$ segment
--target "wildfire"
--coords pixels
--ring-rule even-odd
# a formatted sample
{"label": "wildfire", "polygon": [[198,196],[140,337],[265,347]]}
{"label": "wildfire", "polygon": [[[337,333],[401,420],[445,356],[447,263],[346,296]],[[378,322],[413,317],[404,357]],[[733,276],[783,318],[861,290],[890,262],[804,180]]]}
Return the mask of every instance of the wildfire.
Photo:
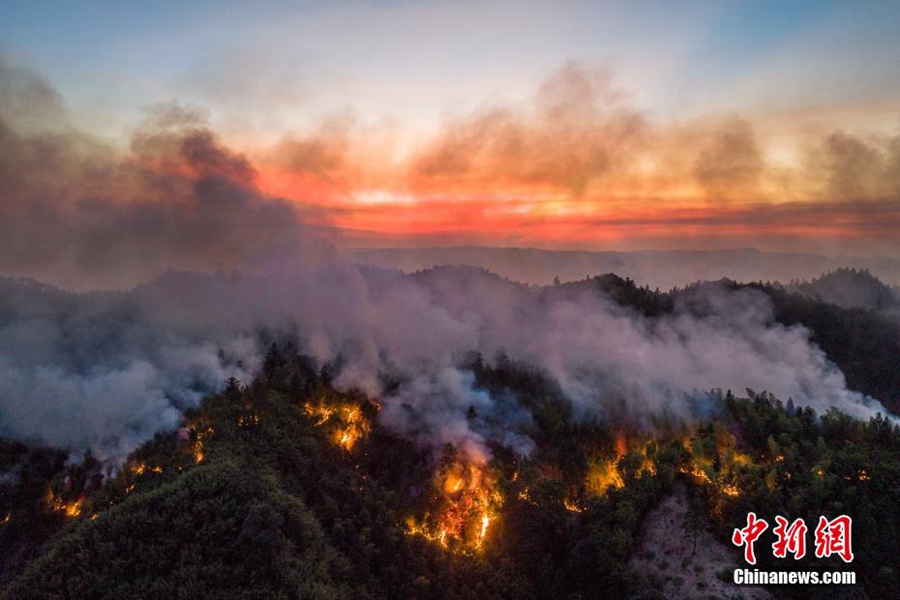
{"label": "wildfire", "polygon": [[147,466],[146,463],[140,462],[132,465],[130,469],[133,474],[139,477],[149,471],[155,474],[161,474],[165,468],[159,465]]}
{"label": "wildfire", "polygon": [[321,401],[316,404],[308,403],[304,404],[304,410],[311,417],[315,419],[315,426],[322,426],[327,425],[333,428],[332,437],[337,444],[349,452],[356,442],[367,434],[369,429],[369,424],[361,408],[357,405],[349,403],[344,403],[337,406],[328,405]]}
{"label": "wildfire", "polygon": [[656,475],[656,468],[655,463],[652,458],[648,454],[647,448],[649,443],[643,445],[639,450],[642,460],[641,464],[638,470],[638,476],[641,476],[645,474],[652,476]]}
{"label": "wildfire", "polygon": [[563,500],[563,505],[565,509],[571,512],[576,512],[578,513],[583,512],[584,509],[577,504],[576,501],[569,498]]}
{"label": "wildfire", "polygon": [[703,468],[695,462],[691,462],[690,464],[680,467],[679,472],[688,475],[693,478],[696,482],[700,482],[708,484],[712,484],[712,481],[704,468]]}
{"label": "wildfire", "polygon": [[[739,483],[745,470],[754,464],[753,457],[737,450],[735,438],[726,432],[718,432],[715,439],[715,449],[711,451],[708,442],[705,447],[702,439],[688,439],[683,442],[684,447],[691,455],[690,462],[679,467],[679,472],[692,478],[695,484],[711,486],[723,496],[734,498],[740,497],[742,493]],[[765,479],[766,489],[774,490],[776,473],[772,471]],[[777,455],[774,459],[774,464],[784,462],[784,455]],[[790,479],[790,474],[785,475]]]}
{"label": "wildfire", "polygon": [[202,429],[196,428],[195,440],[192,446],[192,452],[195,464],[198,464],[203,461],[205,457],[204,446],[205,442],[214,435],[214,431],[213,427],[209,426]]}
{"label": "wildfire", "polygon": [[254,412],[246,415],[242,415],[238,417],[236,421],[236,425],[240,428],[244,428],[258,425],[260,423],[260,419],[259,415]]}
{"label": "wildfire", "polygon": [[62,513],[68,518],[74,518],[80,516],[83,510],[84,498],[80,497],[74,501],[67,502],[61,498],[55,496],[52,491],[49,491],[47,497],[47,505],[55,512]]}
{"label": "wildfire", "polygon": [[624,432],[617,432],[612,446],[612,457],[606,450],[603,455],[594,457],[589,464],[584,482],[584,487],[587,492],[595,496],[602,497],[608,493],[610,488],[617,490],[623,488],[626,482],[626,477],[641,477],[645,475],[654,476],[657,471],[655,462],[653,458],[656,452],[656,442],[652,439],[643,439],[639,437],[628,438]]}
{"label": "wildfire", "polygon": [[721,488],[722,493],[730,497],[736,497],[740,496],[740,489],[736,485],[732,484],[728,484]]}
{"label": "wildfire", "polygon": [[481,528],[476,545],[476,547],[480,547],[483,543],[486,536],[487,530],[490,524],[490,517],[485,514],[482,518]]}
{"label": "wildfire", "polygon": [[484,465],[474,463],[454,462],[443,469],[436,477],[435,488],[438,493],[437,502],[438,506],[433,518],[429,513],[420,523],[413,518],[407,519],[407,532],[411,535],[418,535],[438,543],[449,549],[463,551],[480,549],[484,544],[491,524],[495,518],[502,499],[494,486],[494,482]]}
{"label": "wildfire", "polygon": [[518,499],[529,504],[533,506],[538,506],[538,504],[531,496],[530,492],[530,488],[526,486],[518,492]]}
{"label": "wildfire", "polygon": [[626,455],[628,446],[626,436],[621,432],[617,432],[615,442],[614,444],[616,460],[618,461]]}
{"label": "wildfire", "polygon": [[624,487],[625,483],[618,469],[616,459],[612,459],[604,461],[594,461],[589,468],[586,476],[585,487],[589,492],[597,496],[605,496],[609,488],[620,489]]}

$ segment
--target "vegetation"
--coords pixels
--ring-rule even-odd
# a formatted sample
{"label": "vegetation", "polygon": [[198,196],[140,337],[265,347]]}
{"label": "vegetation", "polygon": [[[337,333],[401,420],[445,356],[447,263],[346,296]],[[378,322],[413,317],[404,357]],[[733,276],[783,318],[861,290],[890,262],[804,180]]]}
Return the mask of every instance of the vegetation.
{"label": "vegetation", "polygon": [[[534,451],[527,459],[495,446],[492,460],[476,471],[450,446],[438,458],[378,426],[378,404],[357,394],[337,392],[330,383],[330,373],[289,345],[272,346],[259,376],[246,387],[233,380],[186,415],[181,429],[148,441],[104,482],[100,464],[89,456],[74,464],[61,452],[9,442],[0,443],[0,589],[6,598],[238,597],[243,598],[571,598],[638,597],[652,593],[653,583],[628,567],[646,514],[680,481],[689,488],[692,505],[685,539],[696,540],[699,523],[710,523],[724,544],[752,510],[773,524],[775,515],[805,519],[811,535],[819,516],[852,515],[855,563],[809,555],[798,563],[772,557],[769,537],[756,543],[761,569],[856,570],[859,586],[871,597],[891,597],[899,585],[900,558],[895,551],[900,527],[900,429],[883,416],[862,423],[834,410],[821,416],[764,392],[719,393],[710,418],[691,425],[661,425],[651,432],[626,419],[591,424],[572,419],[572,408],[551,377],[502,353],[488,359],[474,352],[462,360],[480,387],[494,394],[511,393],[533,414]],[[897,399],[900,382],[882,374],[893,364],[885,354],[897,330],[877,333],[882,317],[867,311],[829,306],[771,285],[756,285],[771,298],[779,321],[804,323],[856,388],[876,390],[882,399]],[[653,315],[671,311],[680,291],[665,294],[635,287],[633,282],[609,276],[549,288],[548,293],[566,293],[572,285],[599,286],[617,301]],[[822,590],[771,587],[776,596],[801,598]],[[861,358],[842,354],[842,346],[866,350]],[[676,566],[681,559],[657,557]]]}

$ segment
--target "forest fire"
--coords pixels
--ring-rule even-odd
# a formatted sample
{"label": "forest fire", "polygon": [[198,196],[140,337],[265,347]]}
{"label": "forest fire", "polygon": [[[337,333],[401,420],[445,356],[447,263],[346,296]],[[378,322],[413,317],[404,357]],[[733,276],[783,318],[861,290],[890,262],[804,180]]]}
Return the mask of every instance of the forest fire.
{"label": "forest fire", "polygon": [[[681,443],[690,456],[690,460],[679,467],[679,472],[689,477],[697,484],[710,486],[723,496],[734,498],[740,497],[742,492],[738,482],[740,474],[753,463],[752,457],[737,450],[734,436],[722,431],[715,431],[714,435],[704,438],[686,439]],[[775,464],[784,461],[783,456],[775,456]],[[770,488],[774,485],[774,480],[767,480],[766,486]]]}
{"label": "forest fire", "polygon": [[55,495],[52,490],[47,492],[46,502],[48,507],[54,512],[62,514],[68,518],[75,518],[82,514],[85,497],[80,497],[73,501],[67,501],[62,498]]}
{"label": "forest fire", "polygon": [[315,426],[327,426],[332,430],[331,437],[336,443],[347,451],[351,451],[358,440],[365,436],[369,430],[369,424],[360,406],[350,403],[340,403],[335,406],[327,404],[324,399],[315,404],[308,402],[304,404],[304,411],[311,417],[315,419]]}
{"label": "forest fire", "polygon": [[566,498],[563,502],[563,505],[566,510],[570,512],[575,512],[579,513],[585,510],[580,506],[579,506],[575,500],[570,498]]}
{"label": "forest fire", "polygon": [[260,424],[260,418],[258,414],[254,412],[248,414],[239,416],[236,421],[237,428],[246,428]]}
{"label": "forest fire", "polygon": [[689,476],[697,482],[701,482],[711,485],[712,481],[703,468],[695,462],[691,462],[691,463],[684,465],[679,468],[679,472]]}
{"label": "forest fire", "polygon": [[617,466],[617,460],[613,459],[602,461],[594,461],[588,469],[585,481],[585,487],[588,492],[596,496],[601,497],[606,495],[610,487],[614,489],[620,489],[624,487],[625,483]]}
{"label": "forest fire", "polygon": [[537,502],[531,497],[530,488],[526,486],[518,492],[518,499],[523,502],[527,503],[533,506],[538,506]]}
{"label": "forest fire", "polygon": [[738,497],[741,495],[740,489],[734,484],[727,484],[721,488],[721,492],[726,495],[733,498]]}
{"label": "forest fire", "polygon": [[193,443],[191,447],[191,451],[193,455],[194,463],[198,464],[203,461],[205,457],[204,446],[206,441],[214,435],[214,430],[212,426],[201,428],[198,426],[194,428],[195,434]]}
{"label": "forest fire", "polygon": [[130,468],[132,474],[139,476],[143,475],[148,472],[155,474],[160,474],[164,471],[163,467],[159,465],[155,465],[149,466],[143,462],[138,462],[133,464]]}
{"label": "forest fire", "polygon": [[407,521],[407,532],[411,535],[419,535],[454,551],[470,551],[482,548],[492,523],[496,517],[503,499],[495,487],[495,482],[484,465],[462,461],[454,461],[447,464],[436,476],[434,503],[436,507],[433,513],[426,513],[425,518],[419,523],[411,516]]}
{"label": "forest fire", "polygon": [[67,517],[72,518],[79,516],[82,512],[83,505],[84,499],[80,498],[73,502],[67,503],[64,506],[64,512]]}
{"label": "forest fire", "polygon": [[625,472],[635,477],[640,477],[646,475],[652,476],[656,474],[655,453],[655,442],[651,440],[644,440],[637,438],[630,440],[622,432],[618,432],[613,443],[614,456],[608,458],[596,457],[589,463],[584,483],[585,490],[594,496],[603,497],[608,493],[610,488],[617,490],[625,487],[626,479]]}

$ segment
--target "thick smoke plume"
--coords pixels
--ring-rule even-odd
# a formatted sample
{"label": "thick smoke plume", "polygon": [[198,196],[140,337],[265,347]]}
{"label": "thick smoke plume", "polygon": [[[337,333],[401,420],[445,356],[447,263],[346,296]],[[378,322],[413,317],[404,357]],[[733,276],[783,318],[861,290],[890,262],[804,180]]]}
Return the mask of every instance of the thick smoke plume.
{"label": "thick smoke plume", "polygon": [[225,147],[205,124],[200,111],[176,105],[156,107],[131,137],[130,147],[124,151],[74,129],[68,122],[64,105],[53,89],[36,75],[5,63],[0,55],[0,272],[33,276],[74,290],[132,285],[160,275],[169,268],[209,270],[219,268],[274,268],[287,258],[291,265],[314,263],[329,255],[328,245],[314,239],[300,204],[263,195],[257,186],[257,172],[245,157]]}
{"label": "thick smoke plume", "polygon": [[334,384],[376,396],[384,407],[380,421],[392,430],[437,450],[450,442],[480,461],[490,456],[490,443],[504,444],[525,455],[531,450],[530,415],[511,393],[495,397],[477,387],[473,373],[461,366],[461,358],[474,349],[489,358],[500,352],[543,370],[558,383],[578,419],[623,420],[649,427],[664,421],[690,420],[714,408],[707,391],[718,388],[766,390],[820,410],[834,406],[861,418],[883,409],[875,402],[847,389],[843,376],[809,340],[808,330],[775,323],[767,297],[755,291],[728,291],[712,284],[689,293],[671,315],[650,319],[612,303],[596,290],[522,286],[473,268],[439,269],[412,276],[396,272],[337,265],[287,278],[171,275],[128,292],[74,295],[24,282],[6,281],[0,331],[0,434],[74,448],[89,448],[103,457],[118,457],[154,432],[176,426],[179,412],[232,376],[246,381],[259,366],[264,343],[257,332],[265,330],[295,337],[320,364],[340,364]]}
{"label": "thick smoke plume", "polygon": [[[125,152],[72,128],[61,100],[45,81],[0,59],[0,272],[34,277],[73,289],[111,288],[152,281],[129,290],[75,294],[13,278],[0,281],[0,435],[93,452],[102,458],[119,459],[149,435],[177,426],[180,412],[233,376],[246,382],[258,370],[267,335],[293,338],[321,364],[336,364],[335,385],[380,398],[382,424],[435,450],[452,443],[478,461],[489,457],[491,444],[503,444],[524,455],[532,450],[530,414],[511,393],[494,396],[479,388],[461,358],[473,350],[490,359],[503,350],[511,359],[533,365],[554,380],[579,419],[624,419],[645,424],[691,418],[710,408],[708,389],[763,389],[818,409],[836,406],[856,416],[869,415],[880,406],[847,389],[842,375],[810,341],[806,329],[776,324],[765,296],[750,291],[730,292],[712,286],[699,288],[669,315],[649,320],[587,289],[526,287],[474,269],[438,269],[417,275],[334,263],[306,206],[261,193],[257,172],[246,157],[226,147],[193,110],[175,105],[157,109],[133,134]],[[453,124],[446,138],[417,155],[411,170],[438,187],[448,178],[479,186],[493,170],[514,181],[566,188],[574,197],[597,183],[608,184],[659,136],[609,88],[607,80],[569,65],[539,93],[534,113],[498,110]],[[738,180],[752,189],[765,171],[751,130],[736,121],[711,139],[702,168],[691,162],[692,173],[707,189],[716,190]],[[871,194],[894,193],[893,188],[874,189],[874,174],[837,177],[866,151],[850,138],[832,138],[829,188]],[[163,273],[170,268],[205,272],[239,270],[244,276]],[[342,161],[325,152],[317,168],[323,172],[340,169]],[[895,155],[884,151],[879,169],[892,169]],[[580,134],[585,122],[597,129],[590,137]]]}

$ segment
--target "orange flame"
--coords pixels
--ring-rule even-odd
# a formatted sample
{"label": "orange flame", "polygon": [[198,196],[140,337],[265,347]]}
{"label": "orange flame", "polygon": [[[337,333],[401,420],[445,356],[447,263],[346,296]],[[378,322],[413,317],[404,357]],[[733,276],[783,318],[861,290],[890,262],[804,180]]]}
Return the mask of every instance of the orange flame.
{"label": "orange flame", "polygon": [[360,407],[350,403],[345,403],[334,406],[326,405],[323,400],[314,405],[308,402],[304,405],[304,409],[307,414],[315,419],[315,426],[322,426],[327,425],[334,429],[333,436],[334,442],[349,452],[360,438],[365,436],[369,430],[369,424]]}
{"label": "orange flame", "polygon": [[195,464],[198,464],[204,460],[205,456],[204,446],[206,441],[214,436],[214,428],[210,426],[201,427],[199,423],[195,428],[195,439],[191,450]]}
{"label": "orange flame", "polygon": [[625,484],[623,479],[617,467],[617,461],[613,459],[603,461],[594,461],[589,468],[586,476],[585,487],[590,493],[601,497],[606,495],[610,487],[617,489],[623,488]]}
{"label": "orange flame", "polygon": [[78,517],[82,513],[84,501],[83,497],[68,502],[61,498],[55,496],[51,489],[46,495],[47,505],[55,512],[62,513],[68,518]]}
{"label": "orange flame", "polygon": [[565,509],[571,512],[576,512],[578,513],[583,512],[584,509],[577,504],[575,500],[568,498],[563,500],[563,505]]}
{"label": "orange flame", "polygon": [[407,519],[407,532],[411,535],[419,535],[450,549],[462,551],[477,550],[483,547],[491,524],[495,519],[502,499],[495,487],[495,482],[484,465],[457,461],[445,467],[435,478],[435,488],[439,493],[438,502],[439,506],[434,521],[427,517],[420,523],[413,518]]}
{"label": "orange flame", "polygon": [[259,415],[254,412],[246,415],[240,415],[236,421],[236,425],[240,428],[245,428],[258,425],[260,423],[260,419]]}
{"label": "orange flame", "polygon": [[627,441],[625,435],[621,432],[617,432],[615,442],[615,455],[617,461],[624,457],[627,452]]}
{"label": "orange flame", "polygon": [[732,497],[738,497],[741,493],[739,488],[734,484],[729,484],[722,487],[721,491],[726,495]]}

